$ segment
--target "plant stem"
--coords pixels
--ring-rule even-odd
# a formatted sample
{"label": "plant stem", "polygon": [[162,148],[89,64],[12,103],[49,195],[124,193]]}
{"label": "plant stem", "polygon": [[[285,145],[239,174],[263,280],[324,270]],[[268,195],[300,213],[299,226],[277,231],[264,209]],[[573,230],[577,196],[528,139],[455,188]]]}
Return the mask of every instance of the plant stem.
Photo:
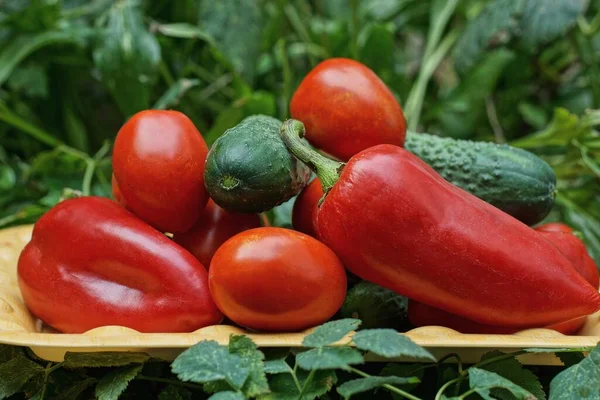
{"label": "plant stem", "polygon": [[50,374],[53,370],[51,366],[53,362],[49,362],[46,367],[44,372],[44,376],[42,389],[40,397],[39,396],[40,400],[44,400],[46,395],[49,378]]}
{"label": "plant stem", "polygon": [[290,373],[293,379],[298,390],[298,392],[300,392],[302,391],[302,387],[301,387],[298,379],[296,373],[298,366],[297,362],[296,362],[293,369]]}
{"label": "plant stem", "polygon": [[359,33],[358,22],[358,0],[352,0],[350,1],[352,21],[351,22],[351,52],[352,58],[358,60],[359,56],[358,45],[358,37]]}
{"label": "plant stem", "polygon": [[[411,400],[421,400],[420,398],[415,396],[392,385],[388,384],[384,384],[383,387],[394,393]],[[348,370],[361,376],[367,378],[372,376],[362,371],[352,367],[348,367]]]}
{"label": "plant stem", "polygon": [[[480,362],[472,366],[473,367],[480,368],[483,366],[491,364],[502,360],[511,358],[516,357],[520,355],[526,354],[527,352],[523,350],[505,354],[487,359]],[[462,376],[465,376],[467,372],[467,370],[466,370],[461,373]]]}
{"label": "plant stem", "polygon": [[203,390],[202,385],[182,382],[178,380],[154,377],[150,377],[142,375],[138,375],[135,379],[155,382],[169,384],[186,388],[198,390]]}
{"label": "plant stem", "polygon": [[283,88],[282,92],[283,98],[280,111],[280,119],[286,119],[288,112],[288,105],[292,95],[293,87],[293,75],[289,60],[287,56],[285,39],[281,38],[283,39],[278,40],[276,46],[276,50],[281,60],[282,65],[283,83]]}
{"label": "plant stem", "polygon": [[495,137],[497,143],[506,143],[506,141],[503,130],[498,119],[496,108],[492,96],[487,96],[485,100],[486,106],[487,115]]}
{"label": "plant stem", "polygon": [[62,141],[61,141],[48,132],[38,127],[23,119],[18,115],[7,108],[5,104],[0,103],[0,120],[1,120],[18,129],[45,144],[52,147],[57,147],[63,145]]}
{"label": "plant stem", "polygon": [[305,380],[299,395],[298,400],[302,400],[304,394],[310,383],[314,377],[316,370],[311,370],[309,373],[309,374]]}
{"label": "plant stem", "polygon": [[313,150],[301,140],[304,136],[305,130],[304,125],[299,121],[291,119],[284,122],[281,128],[281,137],[289,151],[297,158],[309,167],[312,171],[316,173],[322,184],[324,193],[327,193],[339,179],[339,175],[345,164],[333,160],[325,157]]}
{"label": "plant stem", "polygon": [[464,379],[465,379],[465,375],[462,375],[445,383],[438,391],[436,395],[434,400],[440,400],[445,390],[452,385],[458,383]]}

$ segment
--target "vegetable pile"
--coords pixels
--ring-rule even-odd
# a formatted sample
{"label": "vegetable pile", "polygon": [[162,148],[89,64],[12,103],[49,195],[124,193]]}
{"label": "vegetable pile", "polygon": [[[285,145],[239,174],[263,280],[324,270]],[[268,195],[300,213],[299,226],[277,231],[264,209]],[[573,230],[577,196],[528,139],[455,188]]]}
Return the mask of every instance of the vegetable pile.
{"label": "vegetable pile", "polygon": [[[552,209],[556,180],[551,168],[536,155],[504,145],[487,145],[412,133],[405,143],[406,125],[402,109],[384,83],[368,67],[349,59],[330,59],[318,65],[301,83],[290,104],[293,118],[284,122],[262,115],[250,116],[226,132],[209,149],[191,120],[178,111],[147,110],[136,114],[118,131],[113,154],[113,201],[88,195],[64,200],[36,222],[31,242],[24,249],[18,263],[19,282],[25,303],[34,315],[60,332],[78,333],[106,325],[121,325],[143,332],[189,332],[227,320],[251,330],[293,332],[322,324],[337,314],[345,300],[348,283],[359,278],[408,298],[406,315],[414,326],[443,325],[465,333],[508,333],[529,328],[545,327],[569,334],[577,332],[586,316],[600,310],[597,267],[582,243],[567,226],[553,224],[533,229]],[[298,195],[292,216],[295,230],[272,227],[260,215]],[[317,176],[308,186],[312,170]]]}

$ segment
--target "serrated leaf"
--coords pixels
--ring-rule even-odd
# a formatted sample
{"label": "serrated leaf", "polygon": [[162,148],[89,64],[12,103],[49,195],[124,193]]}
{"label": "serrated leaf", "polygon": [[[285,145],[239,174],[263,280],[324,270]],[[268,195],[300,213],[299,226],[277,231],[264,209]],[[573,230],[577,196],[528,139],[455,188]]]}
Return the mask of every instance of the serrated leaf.
{"label": "serrated leaf", "polygon": [[369,351],[381,356],[389,358],[404,356],[419,358],[423,358],[436,362],[435,357],[425,349],[416,344],[407,337],[391,329],[373,329],[369,330],[363,330],[356,333],[352,339],[357,348],[365,351]]}
{"label": "serrated leaf", "polygon": [[209,400],[245,400],[246,398],[244,395],[238,392],[227,391],[223,391],[213,394],[210,398],[209,396]]}
{"label": "serrated leaf", "polygon": [[297,354],[296,359],[297,362],[300,367],[306,370],[339,369],[347,368],[350,365],[364,363],[364,360],[360,352],[350,347],[323,347],[321,348],[313,349]]}
{"label": "serrated leaf", "polygon": [[513,394],[517,400],[536,400],[535,396],[526,390],[507,379],[495,373],[478,368],[472,367],[468,369],[470,387],[485,400],[495,400],[491,393],[492,389],[501,389],[506,390]]}
{"label": "serrated leaf", "polygon": [[261,394],[269,392],[269,388],[264,369],[264,355],[252,340],[246,336],[242,335],[231,335],[229,343],[229,353],[237,355],[241,358],[241,362],[240,366],[249,370],[249,374],[242,388],[243,393],[248,397],[255,397]]}
{"label": "serrated leaf", "polygon": [[63,367],[73,369],[71,368],[94,367],[113,367],[124,366],[133,363],[143,363],[149,360],[150,358],[146,353],[128,352],[85,352],[81,353],[77,352],[66,352]]}
{"label": "serrated leaf", "polygon": [[130,381],[133,380],[141,371],[144,365],[134,365],[132,366],[122,367],[111,371],[102,378],[100,380],[95,390],[95,394],[98,400],[117,400],[121,394],[125,391]]}
{"label": "serrated leaf", "polygon": [[226,347],[220,345],[215,341],[208,341],[204,340],[186,350],[172,363],[172,370],[182,381],[190,381],[200,383],[205,383],[224,380],[236,389],[240,389],[250,373],[249,369],[241,366],[242,361],[240,357],[230,353]]}
{"label": "serrated leaf", "polygon": [[191,400],[191,392],[181,386],[169,385],[158,395],[158,400]]}
{"label": "serrated leaf", "polygon": [[[534,373],[524,367],[515,357],[500,360],[480,367],[478,367],[497,374],[507,379],[533,394],[537,400],[546,400],[546,395],[538,378]],[[489,360],[495,357],[504,355],[504,353],[497,351],[492,351],[483,355],[481,361]],[[514,399],[513,395],[508,395],[504,391],[499,393],[494,393],[499,399],[504,400]]]}
{"label": "serrated leaf", "polygon": [[455,64],[458,70],[465,72],[478,62],[484,51],[494,39],[498,40],[501,33],[511,36],[518,25],[518,16],[522,10],[525,0],[494,0],[487,3],[479,15],[469,22],[458,41],[454,50],[454,56]]}
{"label": "serrated leaf", "polygon": [[43,367],[21,355],[14,358],[0,365],[0,399],[4,399],[11,396],[19,391],[23,386],[28,381],[37,374],[45,372]]}
{"label": "serrated leaf", "polygon": [[[269,384],[271,392],[258,397],[259,400],[312,400],[323,395],[331,390],[333,386],[337,381],[337,376],[334,371],[330,370],[315,371],[312,379],[308,384],[301,398],[299,398],[299,392],[291,374],[283,374],[275,375],[270,379]],[[307,378],[310,373],[299,369],[297,373],[298,382],[301,388],[306,384]]]}
{"label": "serrated leaf", "polygon": [[284,359],[278,359],[276,360],[270,360],[264,362],[264,372],[268,374],[291,373],[291,368]]}
{"label": "serrated leaf", "polygon": [[204,30],[208,35],[214,39],[220,52],[225,55],[235,70],[239,73],[249,82],[253,81],[256,68],[256,61],[260,53],[262,25],[263,18],[262,13],[262,8],[258,0],[247,0],[242,2],[235,0],[222,0],[218,2],[202,2],[199,19],[200,28]]}
{"label": "serrated leaf", "polygon": [[388,376],[384,377],[373,376],[369,377],[363,378],[348,381],[338,387],[337,392],[346,399],[348,399],[354,395],[360,393],[372,390],[387,384],[392,385],[414,384],[420,382],[418,378],[414,377],[407,378],[405,377]]}
{"label": "serrated leaf", "polygon": [[548,42],[563,34],[571,27],[576,24],[578,17],[583,14],[587,6],[588,0],[529,0],[525,2],[520,21],[520,29],[521,41],[526,45],[531,47]]}
{"label": "serrated leaf", "polygon": [[549,400],[577,400],[581,399],[594,400],[600,399],[600,346],[596,346],[596,348],[583,360],[579,363],[568,368],[557,375],[550,383],[550,391]]}
{"label": "serrated leaf", "polygon": [[319,347],[328,345],[339,341],[352,331],[357,329],[361,323],[360,320],[348,318],[329,322],[319,326],[310,334],[304,338],[302,344],[308,347]]}
{"label": "serrated leaf", "polygon": [[77,400],[82,393],[91,386],[97,382],[97,379],[93,378],[87,378],[83,380],[76,383],[65,390],[60,392],[54,399],[57,400]]}

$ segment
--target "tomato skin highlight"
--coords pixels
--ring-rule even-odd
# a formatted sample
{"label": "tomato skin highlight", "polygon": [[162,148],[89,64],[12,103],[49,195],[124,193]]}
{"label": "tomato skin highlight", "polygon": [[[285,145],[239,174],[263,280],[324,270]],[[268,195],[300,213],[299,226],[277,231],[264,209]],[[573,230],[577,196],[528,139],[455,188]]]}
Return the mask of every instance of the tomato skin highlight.
{"label": "tomato skin highlight", "polygon": [[179,111],[147,110],[136,114],[123,125],[116,138],[113,155],[113,171],[120,190],[128,208],[142,219],[160,231],[175,233],[184,232],[190,229],[198,219],[208,200],[208,195],[204,185],[204,166],[208,150],[205,141],[190,119]]}
{"label": "tomato skin highlight", "polygon": [[292,213],[292,224],[295,230],[316,238],[316,232],[314,226],[314,218],[316,211],[318,202],[323,195],[322,185],[319,179],[315,179],[307,186],[306,186],[298,196],[295,201]]}
{"label": "tomato skin highlight", "polygon": [[304,123],[306,127],[306,138],[312,145],[341,160],[346,160],[361,151],[379,144],[392,144],[403,147],[406,134],[406,122],[402,109],[393,94],[375,73],[364,65],[354,60],[342,58],[333,58],[322,62],[306,75],[291,99],[290,108],[292,117]]}
{"label": "tomato skin highlight", "polygon": [[100,326],[121,325],[142,332],[190,332],[206,326],[218,324],[223,318],[210,296],[206,269],[187,251],[110,199],[97,197],[82,197],[63,201],[41,217],[35,225],[31,241],[24,248],[18,262],[18,280],[24,302],[32,313],[49,325],[64,333],[81,333]]}
{"label": "tomato skin highlight", "polygon": [[209,287],[214,300],[221,311],[230,319],[241,326],[260,331],[299,331],[323,323],[333,316],[342,305],[346,292],[346,276],[345,271],[338,257],[326,246],[310,236],[288,229],[268,227],[262,227],[245,231],[231,238],[219,248],[213,258],[209,271]]}
{"label": "tomato skin highlight", "polygon": [[565,224],[558,222],[554,222],[552,223],[547,223],[539,226],[535,228],[535,230],[540,231],[553,232],[557,232],[572,233],[573,229],[569,226]]}
{"label": "tomato skin highlight", "polygon": [[179,244],[195,256],[202,264],[208,268],[213,257],[218,248],[226,241],[233,236],[248,229],[256,228],[261,226],[261,218],[259,214],[249,214],[231,213],[218,206],[212,199],[209,199],[207,206],[197,222],[192,229],[184,233],[174,235],[174,241]]}

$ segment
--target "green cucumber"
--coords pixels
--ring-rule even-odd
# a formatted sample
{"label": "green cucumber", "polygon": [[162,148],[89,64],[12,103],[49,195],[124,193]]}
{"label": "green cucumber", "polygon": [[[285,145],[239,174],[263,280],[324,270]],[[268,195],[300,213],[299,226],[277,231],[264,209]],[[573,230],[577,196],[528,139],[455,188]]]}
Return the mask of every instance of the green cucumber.
{"label": "green cucumber", "polygon": [[422,133],[409,132],[406,137],[405,148],[420,158],[432,167],[445,179],[529,225],[533,225],[543,220],[552,209],[556,193],[556,177],[552,168],[543,160],[530,152],[507,145],[488,142],[478,142],[440,137]]}
{"label": "green cucumber", "polygon": [[296,195],[306,186],[311,174],[310,170],[290,153],[280,137],[282,122],[274,118],[262,115],[254,115],[246,118],[233,128],[229,129],[215,141],[207,156],[204,177],[207,191],[216,204],[229,211],[243,213],[255,213],[267,211]]}

